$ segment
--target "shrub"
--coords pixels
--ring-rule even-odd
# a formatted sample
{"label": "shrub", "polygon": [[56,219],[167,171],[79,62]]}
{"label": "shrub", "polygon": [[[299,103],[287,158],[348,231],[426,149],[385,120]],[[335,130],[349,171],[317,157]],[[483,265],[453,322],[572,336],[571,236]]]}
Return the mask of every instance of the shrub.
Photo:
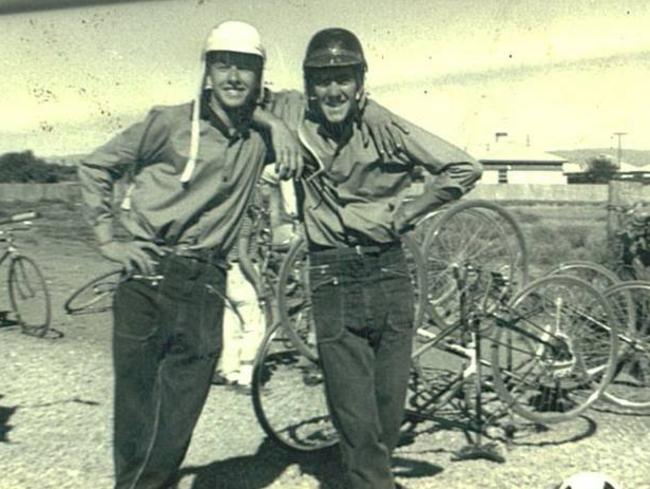
{"label": "shrub", "polygon": [[12,152],[3,154],[0,158],[0,183],[54,183],[62,181],[70,181],[76,179],[76,168],[72,166],[67,166],[47,163],[43,160],[35,157],[31,150],[22,152]]}

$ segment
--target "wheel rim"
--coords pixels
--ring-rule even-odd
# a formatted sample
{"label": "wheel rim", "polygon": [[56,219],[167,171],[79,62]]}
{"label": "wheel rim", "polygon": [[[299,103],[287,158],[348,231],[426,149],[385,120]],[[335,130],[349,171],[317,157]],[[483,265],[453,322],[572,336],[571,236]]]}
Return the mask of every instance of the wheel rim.
{"label": "wheel rim", "polygon": [[426,239],[423,248],[427,271],[429,314],[434,324],[452,325],[458,323],[460,293],[454,275],[454,268],[462,269],[469,267],[480,272],[479,286],[473,285],[474,294],[482,296],[489,277],[495,273],[505,280],[510,291],[524,286],[528,279],[528,263],[527,252],[523,235],[516,221],[505,209],[492,203],[480,201],[467,201],[453,206],[441,217],[437,219]]}
{"label": "wheel rim", "polygon": [[43,276],[34,262],[26,257],[19,257],[12,261],[9,276],[9,287],[10,297],[17,321],[25,333],[42,336],[48,331],[50,320],[50,297]]}
{"label": "wheel rim", "polygon": [[616,356],[617,340],[613,323],[613,315],[610,305],[598,291],[585,282],[575,277],[558,275],[539,279],[517,294],[509,304],[507,317],[501,318],[492,347],[493,372],[497,389],[502,397],[518,414],[534,421],[549,423],[563,421],[574,417],[598,399],[612,376]]}
{"label": "wheel rim", "polygon": [[338,436],[331,422],[326,401],[322,374],[318,363],[312,361],[300,353],[291,342],[282,341],[282,326],[276,325],[268,334],[256,359],[253,380],[253,401],[255,413],[260,424],[268,436],[285,448],[297,451],[311,451],[323,449],[338,443]]}
{"label": "wheel rim", "polygon": [[619,284],[608,289],[603,293],[611,304],[621,332],[619,336],[619,354],[614,377],[608,386],[604,394],[605,399],[612,402],[621,407],[636,410],[650,410],[650,283],[637,281]]}
{"label": "wheel rim", "polygon": [[122,277],[122,271],[117,270],[100,276],[76,290],[64,303],[64,310],[69,314],[86,314],[103,312],[109,310],[112,306],[112,297]]}
{"label": "wheel rim", "polygon": [[302,238],[293,244],[282,264],[278,284],[278,305],[280,322],[284,327],[284,335],[288,340],[293,342],[296,348],[305,356],[315,361],[317,358],[315,328],[313,320],[308,275],[309,261],[306,244]]}

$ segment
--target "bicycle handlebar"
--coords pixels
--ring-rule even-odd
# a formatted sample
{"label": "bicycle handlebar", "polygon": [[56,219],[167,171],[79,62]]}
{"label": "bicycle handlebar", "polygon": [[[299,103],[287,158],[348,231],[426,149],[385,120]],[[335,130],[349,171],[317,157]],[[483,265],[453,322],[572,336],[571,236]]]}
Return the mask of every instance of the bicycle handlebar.
{"label": "bicycle handlebar", "polygon": [[16,214],[0,219],[0,225],[12,223],[21,222],[33,219],[40,217],[39,213],[35,211],[29,211],[25,212]]}

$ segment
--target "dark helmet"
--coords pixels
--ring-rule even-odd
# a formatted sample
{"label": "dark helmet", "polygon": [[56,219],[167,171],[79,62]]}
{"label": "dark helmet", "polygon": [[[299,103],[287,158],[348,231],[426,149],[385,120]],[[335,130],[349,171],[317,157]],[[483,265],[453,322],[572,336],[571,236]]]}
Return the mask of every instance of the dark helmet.
{"label": "dark helmet", "polygon": [[358,38],[351,32],[345,29],[339,28],[327,28],[316,33],[309,42],[303,63],[303,71],[312,68],[322,68],[338,66],[352,66],[357,65],[361,67],[363,72],[367,70],[367,65],[361,44]]}

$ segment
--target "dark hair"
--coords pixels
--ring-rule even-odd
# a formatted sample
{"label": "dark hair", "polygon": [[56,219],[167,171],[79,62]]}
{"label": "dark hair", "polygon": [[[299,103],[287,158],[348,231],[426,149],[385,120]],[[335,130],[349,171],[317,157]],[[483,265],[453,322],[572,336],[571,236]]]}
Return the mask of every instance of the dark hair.
{"label": "dark hair", "polygon": [[206,55],[206,69],[216,62],[222,62],[228,64],[235,65],[240,68],[253,70],[261,73],[264,66],[264,60],[259,56],[254,54],[229,51],[209,51]]}

